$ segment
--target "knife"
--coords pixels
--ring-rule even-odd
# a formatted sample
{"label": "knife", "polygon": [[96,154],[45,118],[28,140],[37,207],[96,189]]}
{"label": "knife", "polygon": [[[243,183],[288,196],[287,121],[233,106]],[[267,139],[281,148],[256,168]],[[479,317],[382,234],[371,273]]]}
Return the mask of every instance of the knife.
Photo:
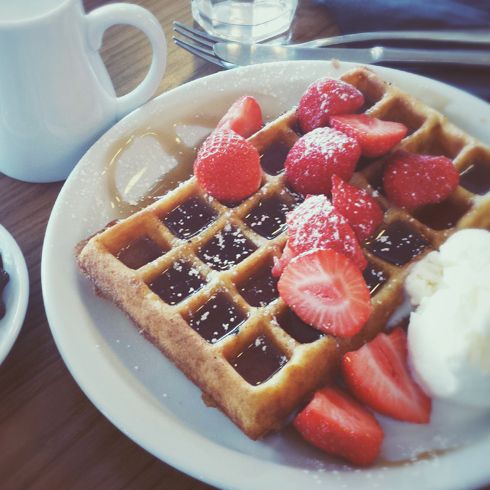
{"label": "knife", "polygon": [[485,44],[490,45],[490,29],[472,29],[430,30],[388,31],[359,32],[316,39],[294,45],[301,47],[321,47],[358,42],[389,40],[401,40],[405,41],[410,40],[421,41],[455,43]]}
{"label": "knife", "polygon": [[224,61],[238,65],[248,65],[275,61],[298,60],[329,60],[333,58],[345,61],[375,64],[390,62],[417,63],[442,64],[453,64],[490,67],[490,50],[407,49],[377,47],[367,48],[307,48],[278,45],[246,44],[230,42],[217,42],[213,47],[215,54]]}

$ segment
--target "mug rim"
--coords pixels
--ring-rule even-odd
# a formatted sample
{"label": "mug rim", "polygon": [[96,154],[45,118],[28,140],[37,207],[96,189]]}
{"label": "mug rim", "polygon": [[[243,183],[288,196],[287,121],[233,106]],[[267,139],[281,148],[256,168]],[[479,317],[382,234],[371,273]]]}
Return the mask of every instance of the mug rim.
{"label": "mug rim", "polygon": [[37,22],[46,20],[47,19],[54,14],[62,10],[72,3],[80,3],[83,12],[84,10],[82,3],[81,5],[81,0],[60,0],[59,3],[50,8],[45,11],[41,12],[37,14],[29,15],[22,18],[12,19],[4,19],[0,18],[0,29],[20,26],[37,23]]}

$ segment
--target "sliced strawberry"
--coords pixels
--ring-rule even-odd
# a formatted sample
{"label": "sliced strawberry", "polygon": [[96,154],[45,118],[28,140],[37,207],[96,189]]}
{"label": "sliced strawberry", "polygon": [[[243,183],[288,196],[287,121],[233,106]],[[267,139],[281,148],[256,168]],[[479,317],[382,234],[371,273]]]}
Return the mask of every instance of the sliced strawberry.
{"label": "sliced strawberry", "polygon": [[335,209],[326,196],[322,195],[310,196],[302,203],[287,215],[288,235],[288,247],[294,256],[314,249],[333,249],[351,258],[358,268],[362,271],[368,264],[360,246],[355,233],[345,218]]}
{"label": "sliced strawberry", "polygon": [[233,103],[226,113],[218,123],[217,129],[230,129],[246,139],[261,129],[263,125],[263,121],[261,109],[259,104],[255,98],[251,96],[242,96]]}
{"label": "sliced strawberry", "polygon": [[286,267],[278,282],[278,290],[281,297],[301,320],[325,333],[341,337],[350,337],[359,332],[367,320],[372,310],[369,291],[361,273],[352,260],[335,250],[311,250],[295,257]]}
{"label": "sliced strawberry", "polygon": [[336,209],[345,217],[355,232],[359,241],[363,241],[372,235],[374,232],[382,223],[384,214],[382,209],[376,200],[364,190],[348,184],[335,174],[332,178],[332,203]]}
{"label": "sliced strawberry", "polygon": [[326,387],[315,393],[313,398],[310,402],[296,417],[293,423],[295,427],[305,440],[329,454],[342,457],[355,465],[366,466],[372,464],[379,454],[384,435],[383,430],[373,415],[356,401],[338,388]]}
{"label": "sliced strawberry", "polygon": [[429,423],[431,411],[431,400],[414,381],[410,376],[407,361],[407,338],[403,329],[398,327],[390,334],[381,333],[372,341],[362,346],[359,350],[346,353],[342,360],[342,369],[345,381],[350,390],[359,400],[380,413],[399,420],[416,423]]}
{"label": "sliced strawberry", "polygon": [[331,178],[334,173],[346,180],[350,180],[360,156],[360,147],[356,140],[332,128],[318,128],[300,138],[293,146],[287,156],[285,163],[285,173],[287,181],[294,190],[304,195],[328,193],[331,188]]}
{"label": "sliced strawberry", "polygon": [[351,114],[334,116],[330,118],[330,125],[336,129],[352,137],[356,138],[361,147],[362,155],[369,158],[379,157],[385,154],[401,141],[406,135],[408,130],[406,126],[397,122],[385,121],[362,114]]}
{"label": "sliced strawberry", "polygon": [[280,277],[284,269],[288,264],[295,256],[294,252],[293,252],[289,246],[289,243],[286,243],[281,256],[282,257],[278,258],[274,257],[274,264],[272,269],[272,273],[273,277],[278,278]]}
{"label": "sliced strawberry", "polygon": [[260,157],[255,147],[241,136],[230,130],[216,130],[204,142],[198,152],[194,167],[194,172],[200,186],[206,190],[210,195],[221,201],[230,202],[240,201],[257,191],[260,186],[262,175],[260,164]]}
{"label": "sliced strawberry", "polygon": [[301,129],[305,133],[309,132],[316,128],[327,126],[329,121],[329,117],[335,115],[353,113],[357,111],[364,103],[364,96],[357,88],[352,85],[337,79],[329,78],[323,78],[311,84],[301,98],[298,106],[297,113]]}
{"label": "sliced strawberry", "polygon": [[423,205],[437,203],[443,201],[455,190],[459,183],[459,174],[450,159],[444,156],[438,156],[414,154],[403,151],[398,151],[391,156],[384,172],[383,179],[384,189],[388,199],[398,206],[412,210]]}

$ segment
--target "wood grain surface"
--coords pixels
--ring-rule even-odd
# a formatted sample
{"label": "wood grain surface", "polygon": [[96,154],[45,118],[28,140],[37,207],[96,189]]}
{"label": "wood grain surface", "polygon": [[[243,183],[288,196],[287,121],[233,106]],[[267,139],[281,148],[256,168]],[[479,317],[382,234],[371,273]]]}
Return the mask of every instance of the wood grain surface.
{"label": "wood grain surface", "polygon": [[[19,337],[12,351],[0,368],[0,489],[146,489],[201,490],[212,488],[187,476],[153,457],[117,430],[89,401],[68,372],[55,345],[46,319],[41,292],[40,271],[42,245],[48,218],[63,183],[43,184],[29,184],[13,180],[0,173],[0,223],[9,230],[18,242],[25,255],[29,270],[31,291],[27,316]],[[102,53],[118,94],[128,93],[143,78],[149,65],[151,50],[144,36],[132,27],[113,27],[106,32]],[[217,71],[217,67],[197,59],[174,45],[171,40],[171,21],[178,20],[191,25],[190,0],[141,0],[136,2],[154,13],[165,29],[168,45],[168,62],[166,74],[157,93],[167,91],[188,81]],[[304,0],[300,4],[293,28],[293,39],[306,40],[323,35],[336,34],[337,30],[326,9]],[[100,0],[84,0],[87,12],[107,2]]]}

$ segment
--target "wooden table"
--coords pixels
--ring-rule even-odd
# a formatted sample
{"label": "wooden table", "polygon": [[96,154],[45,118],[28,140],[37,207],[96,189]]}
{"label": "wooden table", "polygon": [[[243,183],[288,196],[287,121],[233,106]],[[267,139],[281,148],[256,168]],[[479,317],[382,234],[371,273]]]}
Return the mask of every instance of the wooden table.
{"label": "wooden table", "polygon": [[[181,473],[150,455],[117,430],[88,400],[68,372],[55,345],[46,319],[41,292],[40,273],[41,250],[48,218],[63,183],[29,184],[17,181],[0,174],[0,221],[14,236],[24,253],[28,264],[31,291],[27,316],[20,335],[12,351],[0,368],[0,489],[35,489],[145,489],[149,488],[199,490],[212,488]],[[171,21],[178,20],[191,25],[190,0],[140,0],[136,2],[147,8],[157,16],[166,31],[169,51],[167,71],[157,93],[164,92],[189,81],[217,71],[217,67],[197,59],[174,45],[171,40]],[[113,27],[107,33],[104,41],[103,54],[118,94],[126,93],[140,82],[145,74],[150,60],[150,49],[144,36],[133,28]],[[307,0],[301,2],[294,28],[294,38],[307,39],[338,32],[324,7],[315,7]],[[85,0],[86,9],[90,10],[107,2],[101,0]]]}
{"label": "wooden table", "polygon": [[[0,221],[14,236],[25,254],[30,274],[30,301],[26,319],[17,343],[0,369],[0,489],[18,489],[142,489],[201,490],[213,488],[195,480],[165,464],[143,450],[120,432],[96,410],[76,384],[66,368],[56,348],[48,326],[42,300],[40,277],[41,249],[48,218],[62,184],[25,184],[0,174]],[[137,0],[139,4],[151,10],[158,18],[166,31],[169,50],[167,72],[157,92],[162,93],[189,81],[217,71],[217,67],[197,59],[175,46],[171,41],[171,26],[173,19],[191,24],[190,0]],[[102,52],[118,94],[129,92],[143,77],[150,62],[150,48],[144,36],[136,30],[125,27],[114,27],[107,32]],[[293,38],[300,40],[336,34],[337,29],[325,8],[316,6],[309,0],[302,0],[293,27]],[[101,0],[85,0],[86,9],[90,10],[107,2]]]}

